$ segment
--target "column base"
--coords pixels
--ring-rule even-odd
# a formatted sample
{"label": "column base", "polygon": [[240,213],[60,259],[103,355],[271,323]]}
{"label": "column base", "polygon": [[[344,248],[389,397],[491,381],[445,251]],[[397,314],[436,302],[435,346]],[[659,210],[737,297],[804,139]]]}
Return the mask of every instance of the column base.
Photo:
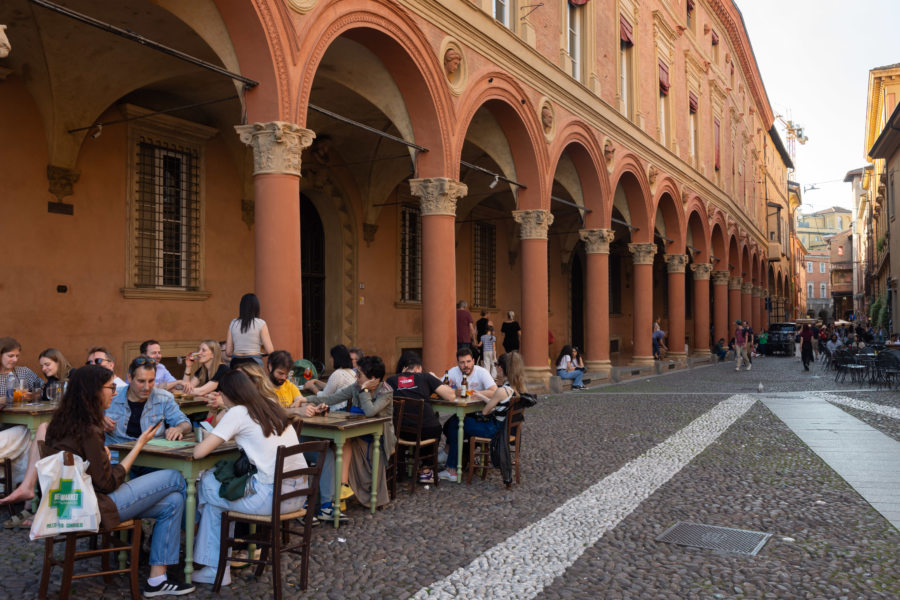
{"label": "column base", "polygon": [[535,393],[546,393],[549,389],[549,381],[552,374],[549,367],[531,367],[525,366],[525,378],[530,392]]}
{"label": "column base", "polygon": [[651,366],[655,364],[654,356],[634,356],[629,364],[639,366]]}
{"label": "column base", "polygon": [[612,368],[612,364],[610,360],[603,360],[591,361],[585,361],[585,370],[593,376],[598,376],[598,378],[602,378],[609,379]]}

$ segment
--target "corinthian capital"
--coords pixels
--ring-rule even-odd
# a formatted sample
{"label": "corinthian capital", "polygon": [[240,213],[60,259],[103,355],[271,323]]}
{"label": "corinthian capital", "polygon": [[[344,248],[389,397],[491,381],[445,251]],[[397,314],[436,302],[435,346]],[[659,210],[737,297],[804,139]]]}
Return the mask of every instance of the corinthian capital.
{"label": "corinthian capital", "polygon": [[743,294],[752,294],[754,286],[750,283],[746,283],[742,284],[741,289]]}
{"label": "corinthian capital", "polygon": [[664,258],[667,264],[667,269],[668,273],[684,273],[686,269],[686,255],[682,254],[666,254]]}
{"label": "corinthian capital", "polygon": [[712,279],[714,285],[728,285],[730,278],[729,271],[717,270],[712,272]]}
{"label": "corinthian capital", "polygon": [[520,239],[547,239],[548,230],[554,220],[554,216],[549,210],[537,209],[531,210],[516,210],[512,212],[514,220],[520,225]]}
{"label": "corinthian capital", "polygon": [[731,277],[729,281],[729,290],[741,290],[743,281],[742,277],[737,276],[735,277]]}
{"label": "corinthian capital", "polygon": [[242,142],[252,147],[254,159],[254,174],[288,174],[301,176],[301,152],[310,145],[315,137],[314,132],[291,123],[278,121],[234,126]]}
{"label": "corinthian capital", "polygon": [[711,266],[709,263],[695,263],[690,266],[693,276],[693,280],[710,280]]}
{"label": "corinthian capital", "polygon": [[587,254],[609,254],[609,244],[614,240],[614,231],[611,229],[581,229],[579,232],[579,237],[585,244],[585,250]]}
{"label": "corinthian capital", "polygon": [[467,185],[448,178],[422,178],[409,180],[411,194],[420,199],[421,211],[422,216],[433,215],[440,215],[455,216],[456,212],[457,199],[465,196],[468,191]]}
{"label": "corinthian capital", "polygon": [[631,252],[634,264],[652,265],[654,261],[654,256],[657,252],[657,246],[653,243],[629,243],[628,246],[629,252]]}

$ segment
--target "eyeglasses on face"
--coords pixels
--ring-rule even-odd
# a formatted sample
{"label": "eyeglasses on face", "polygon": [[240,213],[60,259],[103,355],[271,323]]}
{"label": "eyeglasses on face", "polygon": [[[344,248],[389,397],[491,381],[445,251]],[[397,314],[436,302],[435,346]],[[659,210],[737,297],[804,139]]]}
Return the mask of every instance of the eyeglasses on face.
{"label": "eyeglasses on face", "polygon": [[100,365],[104,363],[105,362],[109,362],[109,359],[105,358],[98,357],[91,360],[92,359],[87,360],[85,364],[88,365]]}
{"label": "eyeglasses on face", "polygon": [[114,384],[110,384],[108,385],[104,385],[103,387],[110,390],[114,393],[116,393],[117,389],[115,385]]}

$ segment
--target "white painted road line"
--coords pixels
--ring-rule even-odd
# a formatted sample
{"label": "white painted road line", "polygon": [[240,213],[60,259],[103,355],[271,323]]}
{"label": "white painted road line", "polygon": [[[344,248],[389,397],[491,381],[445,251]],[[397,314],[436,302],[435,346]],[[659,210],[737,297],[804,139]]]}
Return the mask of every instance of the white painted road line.
{"label": "white painted road line", "polygon": [[535,597],[557,577],[561,575],[590,547],[631,513],[636,507],[676,474],[724,432],[757,401],[748,395],[735,395],[723,401],[666,440],[569,500],[544,518],[517,532],[504,541],[483,553],[466,566],[416,593],[414,599],[432,598],[527,599]]}
{"label": "white painted road line", "polygon": [[832,395],[822,395],[823,399],[827,400],[833,404],[841,405],[897,419],[900,419],[900,409],[875,403],[855,399],[843,396]]}

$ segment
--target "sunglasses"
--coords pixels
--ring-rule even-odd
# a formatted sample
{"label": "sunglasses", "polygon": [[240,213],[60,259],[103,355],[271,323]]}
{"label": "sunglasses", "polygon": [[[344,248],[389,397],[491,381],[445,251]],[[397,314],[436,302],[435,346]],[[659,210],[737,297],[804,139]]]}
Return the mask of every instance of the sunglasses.
{"label": "sunglasses", "polygon": [[85,365],[100,365],[104,363],[104,362],[108,362],[108,359],[104,358],[94,358],[96,359],[86,361]]}
{"label": "sunglasses", "polygon": [[157,363],[156,361],[148,357],[144,356],[140,356],[134,360],[134,364],[140,366],[151,366],[155,368]]}

